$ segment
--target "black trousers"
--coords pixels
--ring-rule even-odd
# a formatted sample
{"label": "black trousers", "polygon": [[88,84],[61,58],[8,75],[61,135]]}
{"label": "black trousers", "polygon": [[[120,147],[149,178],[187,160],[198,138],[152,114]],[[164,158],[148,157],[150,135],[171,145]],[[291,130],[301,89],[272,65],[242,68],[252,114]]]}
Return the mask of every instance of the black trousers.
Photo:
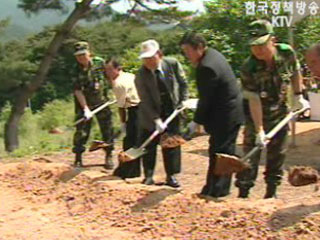
{"label": "black trousers", "polygon": [[[123,149],[124,151],[132,147],[138,147],[138,133],[139,131],[137,125],[138,127],[138,106],[134,107],[131,107],[127,109],[127,114],[126,131],[126,135],[123,141]],[[136,159],[136,160],[128,162],[121,162],[117,168],[115,170],[113,175],[118,176],[124,179],[127,178],[132,178],[139,177],[141,174],[140,162],[140,158]]]}
{"label": "black trousers", "polygon": [[210,196],[215,197],[222,197],[227,195],[230,193],[230,189],[232,176],[218,176],[213,173],[216,161],[215,156],[216,153],[223,153],[233,155],[235,154],[236,141],[240,127],[240,125],[236,125],[228,130],[224,129],[216,129],[210,134],[209,145],[209,165],[207,174],[206,183],[201,192],[201,194]]}
{"label": "black trousers", "polygon": [[[181,171],[181,148],[180,146],[168,149],[162,149],[162,153],[163,157],[165,171],[168,176],[182,172]],[[160,136],[156,137],[146,148],[147,152],[143,157],[144,177],[153,177],[156,164],[157,145],[159,144]],[[169,124],[166,132],[169,134],[179,134],[180,130],[179,125],[179,116],[178,116]],[[142,144],[153,132],[142,128],[141,132],[141,136],[140,140]],[[162,120],[165,121],[164,117]]]}

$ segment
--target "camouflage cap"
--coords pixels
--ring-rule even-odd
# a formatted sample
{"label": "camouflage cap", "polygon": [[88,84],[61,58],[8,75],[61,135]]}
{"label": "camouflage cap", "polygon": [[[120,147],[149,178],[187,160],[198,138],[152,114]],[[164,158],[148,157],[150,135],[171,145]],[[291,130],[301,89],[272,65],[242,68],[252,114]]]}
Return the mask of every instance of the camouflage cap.
{"label": "camouflage cap", "polygon": [[249,43],[251,46],[254,45],[261,45],[265,44],[268,40],[274,33],[272,24],[269,21],[265,20],[256,20],[249,25],[249,30],[250,38]]}
{"label": "camouflage cap", "polygon": [[88,51],[89,53],[89,44],[87,42],[83,41],[78,41],[80,42],[76,42],[74,45],[75,51],[74,55],[78,55],[87,53]]}

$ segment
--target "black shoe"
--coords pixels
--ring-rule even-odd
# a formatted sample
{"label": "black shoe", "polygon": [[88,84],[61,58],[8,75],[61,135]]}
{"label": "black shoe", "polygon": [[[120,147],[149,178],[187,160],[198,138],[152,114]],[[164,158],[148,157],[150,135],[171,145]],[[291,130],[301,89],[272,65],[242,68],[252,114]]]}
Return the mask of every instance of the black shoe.
{"label": "black shoe", "polygon": [[168,177],[167,177],[166,181],[166,185],[170,186],[174,188],[176,188],[180,187],[180,185],[176,178],[174,176],[170,176]]}
{"label": "black shoe", "polygon": [[112,155],[107,155],[105,159],[105,164],[104,168],[110,170],[112,170],[114,168],[114,164],[112,159]]}
{"label": "black shoe", "polygon": [[269,185],[267,186],[266,195],[265,193],[264,199],[273,198],[277,198],[276,191],[277,190],[277,186],[275,185]]}
{"label": "black shoe", "polygon": [[73,165],[75,167],[83,167],[83,166],[82,162],[79,162],[75,161]]}
{"label": "black shoe", "polygon": [[74,162],[73,166],[76,167],[83,167],[82,160],[82,154],[80,153],[76,153],[75,161]]}
{"label": "black shoe", "polygon": [[239,189],[238,199],[239,198],[248,198],[249,194],[249,189]]}
{"label": "black shoe", "polygon": [[153,179],[151,178],[153,177],[148,177],[144,179],[143,179],[142,183],[146,185],[154,185],[155,184]]}

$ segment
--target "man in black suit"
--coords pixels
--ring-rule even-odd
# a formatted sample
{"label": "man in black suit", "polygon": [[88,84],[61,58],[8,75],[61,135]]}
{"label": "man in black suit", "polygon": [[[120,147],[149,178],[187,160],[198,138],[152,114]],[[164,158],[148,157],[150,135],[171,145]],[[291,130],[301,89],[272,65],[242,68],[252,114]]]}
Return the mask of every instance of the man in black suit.
{"label": "man in black suit", "polygon": [[205,39],[201,36],[193,32],[185,34],[180,42],[180,45],[185,55],[196,69],[196,81],[199,94],[199,101],[193,122],[203,125],[206,131],[210,136],[209,143],[209,166],[207,176],[206,183],[201,192],[202,195],[208,195],[214,197],[222,197],[228,195],[230,191],[231,176],[224,176],[222,177],[214,175],[213,172],[215,165],[215,153],[222,153],[234,155],[235,151],[236,140],[240,126],[243,120],[242,98],[239,86],[232,70],[230,66],[223,55],[216,50],[208,47]]}
{"label": "man in black suit", "polygon": [[316,80],[320,80],[320,42],[318,42],[310,47],[307,51],[305,56],[306,62],[313,76]]}
{"label": "man in black suit", "polygon": [[[179,134],[179,119],[177,116],[167,127],[164,121],[177,107],[182,105],[187,98],[188,93],[187,89],[187,85],[184,72],[181,65],[176,59],[164,57],[163,56],[158,43],[154,40],[147,40],[141,44],[141,53],[139,57],[144,63],[137,73],[135,81],[138,93],[141,100],[139,108],[139,119],[141,130],[141,140],[142,142],[148,138],[156,128],[161,134],[166,130],[168,134]],[[180,186],[174,175],[181,172],[181,148],[179,146],[174,148],[162,149],[165,170],[167,175],[166,184],[172,187],[178,187]],[[143,181],[144,184],[150,185],[154,184],[153,177],[156,160],[156,149],[159,142],[159,138],[155,138],[147,147],[147,153],[143,157],[143,163],[145,179]]]}

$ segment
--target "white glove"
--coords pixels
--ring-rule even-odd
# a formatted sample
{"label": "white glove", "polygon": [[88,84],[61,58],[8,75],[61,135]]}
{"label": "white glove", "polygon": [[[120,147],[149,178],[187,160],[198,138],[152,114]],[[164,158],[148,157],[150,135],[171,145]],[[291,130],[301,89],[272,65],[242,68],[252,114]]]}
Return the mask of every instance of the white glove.
{"label": "white glove", "polygon": [[188,102],[189,101],[185,100],[181,102],[181,107],[189,108],[188,107]]}
{"label": "white glove", "polygon": [[197,109],[198,101],[198,99],[192,98],[190,99],[188,99],[181,102],[181,106],[187,108],[185,109],[195,110]]}
{"label": "white glove", "polygon": [[158,132],[159,130],[159,133],[162,133],[167,127],[167,125],[159,118],[154,120],[155,123],[155,127]]}
{"label": "white glove", "polygon": [[265,148],[267,144],[265,132],[262,130],[256,134],[256,138],[255,143],[256,145],[262,147],[260,148]]}
{"label": "white glove", "polygon": [[121,123],[121,133],[125,138],[126,134],[126,123]]}
{"label": "white glove", "polygon": [[187,129],[188,127],[188,135],[189,133],[191,137],[195,132],[196,131],[197,123],[196,123],[193,121],[192,121],[188,124]]}
{"label": "white glove", "polygon": [[302,94],[297,94],[299,95],[294,95],[293,102],[293,104],[292,111],[296,111],[304,108],[310,108],[310,106],[309,102],[305,99],[304,99]]}
{"label": "white glove", "polygon": [[91,119],[93,116],[93,114],[91,110],[86,106],[84,109],[84,118],[87,120]]}

